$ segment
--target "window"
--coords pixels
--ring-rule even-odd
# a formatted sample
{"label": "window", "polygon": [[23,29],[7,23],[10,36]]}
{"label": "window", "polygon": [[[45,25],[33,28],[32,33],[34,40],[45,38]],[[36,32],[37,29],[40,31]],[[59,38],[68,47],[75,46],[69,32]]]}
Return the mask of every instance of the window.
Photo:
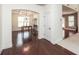
{"label": "window", "polygon": [[65,19],[66,18],[62,17],[62,27],[65,27]]}
{"label": "window", "polygon": [[[65,27],[65,19],[66,18],[62,17],[62,25],[63,29]],[[64,30],[63,30],[62,35],[63,33],[63,37],[64,39],[64,34],[65,34]]]}
{"label": "window", "polygon": [[74,16],[70,16],[68,17],[69,27],[73,27],[74,25]]}
{"label": "window", "polygon": [[29,17],[23,16],[19,16],[18,19],[18,27],[27,26],[29,26]]}

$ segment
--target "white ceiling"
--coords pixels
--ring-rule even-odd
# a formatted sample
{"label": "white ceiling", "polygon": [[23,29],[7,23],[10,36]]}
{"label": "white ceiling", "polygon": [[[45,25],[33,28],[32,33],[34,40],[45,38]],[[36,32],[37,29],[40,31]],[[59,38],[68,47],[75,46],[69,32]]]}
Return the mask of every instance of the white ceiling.
{"label": "white ceiling", "polygon": [[36,12],[24,9],[15,9],[11,11],[13,12],[11,13],[21,15],[33,16],[36,17],[34,16],[38,16],[38,13]]}
{"label": "white ceiling", "polygon": [[62,10],[63,14],[69,14],[77,12],[76,11],[68,7],[64,6],[62,6]]}
{"label": "white ceiling", "polygon": [[68,7],[64,6],[62,8],[63,12],[73,12],[76,11]]}

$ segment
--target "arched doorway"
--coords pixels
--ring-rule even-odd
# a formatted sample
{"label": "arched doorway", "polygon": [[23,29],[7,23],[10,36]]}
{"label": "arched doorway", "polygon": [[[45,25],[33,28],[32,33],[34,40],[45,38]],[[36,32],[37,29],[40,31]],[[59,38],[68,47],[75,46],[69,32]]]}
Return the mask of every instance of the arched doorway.
{"label": "arched doorway", "polygon": [[[34,34],[35,35],[35,31],[36,33],[38,32],[38,16],[40,15],[37,12],[31,11],[30,10],[26,10],[26,9],[14,9],[14,10],[12,10],[12,41],[13,41],[13,46],[20,46],[27,42],[27,41],[32,39],[32,35]],[[37,32],[36,32],[37,31]]]}

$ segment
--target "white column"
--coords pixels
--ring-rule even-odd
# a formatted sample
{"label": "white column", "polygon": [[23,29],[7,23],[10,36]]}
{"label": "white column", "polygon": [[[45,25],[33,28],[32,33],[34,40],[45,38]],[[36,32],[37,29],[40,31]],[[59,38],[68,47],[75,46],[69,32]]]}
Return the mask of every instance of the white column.
{"label": "white column", "polygon": [[45,17],[46,21],[45,26],[46,27],[45,32],[46,38],[51,42],[54,44],[60,41],[61,41],[63,36],[62,35],[62,24],[61,20],[62,14],[62,5],[56,4],[58,5],[49,4],[51,5],[47,5],[46,8],[46,19]]}
{"label": "white column", "polygon": [[1,47],[2,43],[2,16],[1,18],[2,14],[1,4],[0,7],[0,54],[2,50],[1,48],[2,46]]}

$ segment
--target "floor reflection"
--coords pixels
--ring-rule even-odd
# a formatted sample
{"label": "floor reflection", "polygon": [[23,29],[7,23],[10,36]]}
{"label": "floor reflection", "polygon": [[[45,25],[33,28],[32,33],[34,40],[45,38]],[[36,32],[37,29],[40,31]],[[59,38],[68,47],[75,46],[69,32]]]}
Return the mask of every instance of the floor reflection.
{"label": "floor reflection", "polygon": [[23,45],[23,41],[28,39],[29,37],[29,32],[19,32],[17,35],[16,46],[18,47]]}
{"label": "floor reflection", "polygon": [[23,33],[24,35],[24,39],[28,39],[30,34],[29,32],[25,32]]}

